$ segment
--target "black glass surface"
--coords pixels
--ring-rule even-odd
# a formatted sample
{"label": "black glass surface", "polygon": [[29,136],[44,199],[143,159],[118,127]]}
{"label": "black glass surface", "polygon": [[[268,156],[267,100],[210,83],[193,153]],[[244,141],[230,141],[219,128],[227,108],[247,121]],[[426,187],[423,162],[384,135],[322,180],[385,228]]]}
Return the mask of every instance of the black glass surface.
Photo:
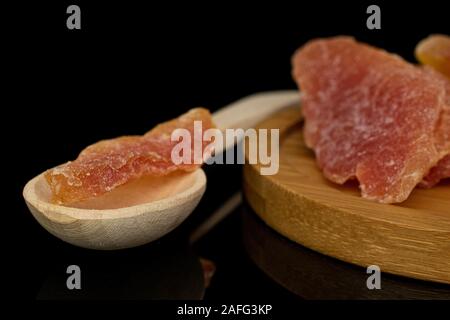
{"label": "black glass surface", "polygon": [[[148,2],[137,4],[119,1],[98,2],[79,1],[82,12],[82,30],[73,33],[66,28],[66,9],[73,1],[42,2],[35,1],[28,3],[17,1],[14,10],[4,10],[4,16],[12,20],[5,29],[4,87],[2,91],[2,162],[3,186],[2,229],[4,254],[1,261],[6,270],[3,274],[6,296],[22,300],[47,299],[200,299],[219,302],[234,299],[271,302],[275,300],[292,301],[315,298],[448,298],[448,287],[383,274],[381,291],[365,291],[366,270],[321,255],[291,242],[270,229],[250,211],[237,210],[193,246],[188,243],[189,235],[241,186],[241,169],[238,165],[206,166],[209,187],[198,207],[186,221],[172,233],[153,243],[137,248],[111,252],[85,250],[65,243],[51,235],[36,222],[23,201],[22,190],[28,180],[47,169],[75,158],[84,147],[99,140],[127,134],[142,134],[158,123],[177,116],[193,107],[202,106],[214,111],[243,97],[262,91],[296,89],[291,73],[290,58],[296,49],[310,39],[345,34],[398,54],[410,61],[415,61],[413,52],[417,42],[432,33],[450,33],[446,1],[430,1],[419,4],[393,1],[381,3],[382,17],[381,30],[367,30],[366,23],[368,3],[334,1],[243,4],[186,2],[182,4]],[[72,264],[80,265],[84,281],[81,293],[65,291],[66,267]],[[206,289],[200,258],[210,259],[217,269]]]}

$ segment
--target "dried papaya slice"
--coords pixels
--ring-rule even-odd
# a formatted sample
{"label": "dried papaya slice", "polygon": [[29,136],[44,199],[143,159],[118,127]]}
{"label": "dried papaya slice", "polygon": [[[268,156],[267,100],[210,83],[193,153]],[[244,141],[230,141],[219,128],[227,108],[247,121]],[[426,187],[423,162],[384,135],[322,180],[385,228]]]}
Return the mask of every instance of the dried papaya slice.
{"label": "dried papaya slice", "polygon": [[[177,170],[190,171],[197,169],[200,165],[194,161],[187,163],[175,164],[171,158],[172,149],[179,142],[171,140],[171,134],[176,129],[186,129],[194,136],[203,136],[203,131],[214,127],[210,113],[207,109],[195,108],[173,120],[160,124],[142,136],[125,136],[101,141],[89,146],[80,153],[77,159],[46,171],[44,175],[52,193],[52,202],[60,204],[67,204],[84,200],[104,194],[123,184],[146,175],[159,176],[166,175]],[[194,125],[194,121],[201,121],[200,132],[194,132],[200,129]],[[201,141],[201,146],[204,151],[207,143]],[[191,147],[194,148],[194,140]]]}

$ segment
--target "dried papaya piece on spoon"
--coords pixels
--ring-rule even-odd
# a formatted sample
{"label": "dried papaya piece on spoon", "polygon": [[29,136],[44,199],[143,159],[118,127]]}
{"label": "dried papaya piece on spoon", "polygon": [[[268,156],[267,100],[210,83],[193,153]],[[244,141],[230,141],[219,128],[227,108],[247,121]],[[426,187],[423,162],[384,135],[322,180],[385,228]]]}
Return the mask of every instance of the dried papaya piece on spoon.
{"label": "dried papaya piece on spoon", "polygon": [[[101,141],[87,147],[81,152],[76,160],[68,162],[45,172],[45,178],[52,192],[52,202],[60,204],[67,204],[84,200],[104,194],[128,182],[144,176],[162,176],[178,170],[191,171],[197,169],[200,165],[194,161],[192,152],[192,161],[188,163],[175,164],[172,160],[171,155],[172,149],[179,141],[171,141],[171,134],[176,129],[187,129],[192,137],[203,137],[203,131],[214,127],[210,112],[203,108],[195,108],[175,119],[158,125],[143,136],[125,136]],[[194,126],[194,121],[201,121],[201,127]],[[202,152],[208,143],[201,141]],[[194,141],[192,141],[192,148],[194,148]]]}

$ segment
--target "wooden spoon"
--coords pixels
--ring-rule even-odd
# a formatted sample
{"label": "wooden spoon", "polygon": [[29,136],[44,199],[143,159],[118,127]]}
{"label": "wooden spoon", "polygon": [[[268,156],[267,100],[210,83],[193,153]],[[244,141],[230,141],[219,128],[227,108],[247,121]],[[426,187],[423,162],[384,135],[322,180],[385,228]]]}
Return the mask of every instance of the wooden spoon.
{"label": "wooden spoon", "polygon": [[[75,204],[70,207],[54,204],[49,201],[51,193],[43,175],[39,175],[28,182],[22,192],[29,209],[38,222],[53,235],[71,244],[86,248],[108,250],[127,248],[144,244],[160,238],[181,224],[194,209],[200,200],[206,188],[206,177],[202,168],[190,173],[176,173],[163,177],[146,177],[124,185],[102,196]],[[287,106],[291,106],[299,101],[298,91],[280,91],[276,92],[260,93],[247,97],[219,110],[213,114],[213,119],[218,128],[238,128],[247,129],[252,127],[271,114]],[[235,145],[231,142],[226,143],[225,149]]]}

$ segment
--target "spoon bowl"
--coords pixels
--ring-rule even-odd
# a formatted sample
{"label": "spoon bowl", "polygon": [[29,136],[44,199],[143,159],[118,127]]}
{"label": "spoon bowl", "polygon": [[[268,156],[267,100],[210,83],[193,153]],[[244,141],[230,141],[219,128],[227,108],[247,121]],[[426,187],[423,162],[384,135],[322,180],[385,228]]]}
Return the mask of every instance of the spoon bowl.
{"label": "spoon bowl", "polygon": [[193,172],[172,174],[165,177],[146,177],[117,188],[108,194],[97,198],[75,204],[69,207],[50,203],[50,190],[42,173],[28,182],[25,187],[23,193],[26,203],[31,212],[38,222],[50,233],[67,242],[84,248],[110,250],[134,247],[153,241],[163,236],[175,228],[185,220],[198,204],[206,188],[206,177],[203,169],[198,169]]}

